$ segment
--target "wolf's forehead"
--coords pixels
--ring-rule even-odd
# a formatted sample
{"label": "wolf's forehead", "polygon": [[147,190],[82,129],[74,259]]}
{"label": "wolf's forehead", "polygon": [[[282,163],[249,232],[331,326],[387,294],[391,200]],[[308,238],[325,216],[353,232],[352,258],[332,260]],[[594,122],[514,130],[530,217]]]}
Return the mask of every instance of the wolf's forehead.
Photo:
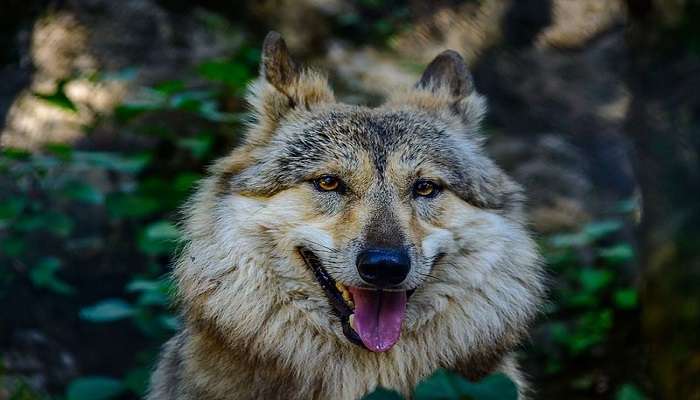
{"label": "wolf's forehead", "polygon": [[435,121],[426,114],[416,112],[415,114],[405,111],[384,112],[373,110],[361,110],[345,112],[328,112],[307,121],[305,125],[305,133],[311,135],[315,134],[328,135],[338,140],[349,140],[357,144],[366,146],[379,145],[387,146],[397,144],[407,140],[418,141],[424,137],[428,143],[430,138],[439,138],[440,132]]}
{"label": "wolf's forehead", "polygon": [[379,112],[372,109],[347,112],[329,112],[315,116],[298,124],[289,132],[285,145],[294,158],[321,159],[339,161],[351,161],[360,157],[369,156],[380,170],[384,168],[388,159],[397,157],[406,161],[419,161],[445,151],[450,140],[438,123],[427,116],[408,112]]}

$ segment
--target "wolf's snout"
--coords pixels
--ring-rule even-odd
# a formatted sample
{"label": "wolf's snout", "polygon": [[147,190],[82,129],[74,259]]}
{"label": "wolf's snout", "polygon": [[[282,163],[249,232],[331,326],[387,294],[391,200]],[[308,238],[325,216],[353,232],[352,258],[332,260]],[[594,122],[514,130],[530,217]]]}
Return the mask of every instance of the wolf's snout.
{"label": "wolf's snout", "polygon": [[381,288],[385,288],[395,286],[401,284],[407,276],[410,270],[410,258],[405,250],[387,249],[374,248],[365,250],[360,253],[357,258],[357,268],[360,275],[363,280],[368,283]]}

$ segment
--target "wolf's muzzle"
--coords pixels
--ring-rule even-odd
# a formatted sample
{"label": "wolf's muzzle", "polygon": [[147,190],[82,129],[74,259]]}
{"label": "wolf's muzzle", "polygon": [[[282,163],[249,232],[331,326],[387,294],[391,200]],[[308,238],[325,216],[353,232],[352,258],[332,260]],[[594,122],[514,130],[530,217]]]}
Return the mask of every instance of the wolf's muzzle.
{"label": "wolf's muzzle", "polygon": [[359,253],[356,262],[357,269],[361,278],[367,283],[379,288],[390,288],[401,284],[406,278],[410,270],[410,259],[407,251],[400,249],[374,248],[370,248]]}

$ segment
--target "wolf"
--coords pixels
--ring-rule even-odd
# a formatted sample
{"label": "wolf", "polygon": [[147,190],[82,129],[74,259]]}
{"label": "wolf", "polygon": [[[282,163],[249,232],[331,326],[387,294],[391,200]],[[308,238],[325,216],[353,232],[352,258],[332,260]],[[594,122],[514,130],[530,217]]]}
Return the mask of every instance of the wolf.
{"label": "wolf", "polygon": [[484,153],[479,127],[486,108],[484,98],[477,93],[464,60],[455,51],[444,51],[431,62],[415,85],[393,94],[377,108],[337,103],[325,76],[294,61],[280,35],[272,31],[263,43],[260,78],[251,85],[247,99],[254,111],[243,143],[213,165],[184,209],[184,243],[173,270],[183,322],[182,330],[164,346],[147,395],[148,400],[299,399],[357,399],[381,386],[409,396],[415,385],[441,367],[475,381],[497,370],[506,374],[517,384],[522,398],[528,390],[513,353],[540,308],[544,291],[541,257],[527,227],[523,209],[524,191]]}

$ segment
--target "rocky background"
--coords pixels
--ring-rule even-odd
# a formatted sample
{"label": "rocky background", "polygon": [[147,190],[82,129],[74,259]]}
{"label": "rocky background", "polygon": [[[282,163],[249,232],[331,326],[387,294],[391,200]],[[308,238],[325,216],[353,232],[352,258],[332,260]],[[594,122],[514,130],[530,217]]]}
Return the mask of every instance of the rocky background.
{"label": "rocky background", "polygon": [[270,28],[281,32],[297,57],[327,71],[342,101],[376,104],[391,90],[415,82],[423,66],[446,47],[459,51],[470,64],[478,90],[488,97],[490,109],[485,131],[491,155],[528,189],[530,218],[549,262],[551,277],[550,303],[521,354],[541,399],[699,399],[700,347],[697,332],[700,327],[700,238],[698,202],[700,139],[700,29],[692,24],[700,9],[694,0],[518,0],[426,1],[370,0],[159,1],[153,0],[7,0],[0,7],[0,261],[0,399],[65,398],[69,399],[138,398],[159,345],[179,324],[168,305],[170,286],[166,273],[177,237],[177,209],[207,164],[237,143],[246,109],[242,98],[247,82],[256,76],[260,42]]}

